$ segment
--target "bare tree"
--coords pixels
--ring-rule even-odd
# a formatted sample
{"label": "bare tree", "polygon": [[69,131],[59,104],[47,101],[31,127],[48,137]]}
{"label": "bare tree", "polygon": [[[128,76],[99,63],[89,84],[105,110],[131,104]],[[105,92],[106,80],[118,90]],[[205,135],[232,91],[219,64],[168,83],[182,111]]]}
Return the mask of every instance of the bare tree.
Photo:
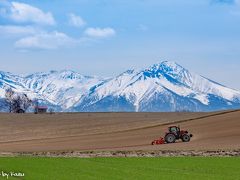
{"label": "bare tree", "polygon": [[6,89],[6,91],[5,95],[6,101],[9,107],[9,112],[20,113],[24,113],[29,107],[30,105],[31,107],[32,102],[27,96],[26,94],[22,93],[18,93],[14,92],[11,88],[7,88],[9,89]]}
{"label": "bare tree", "polygon": [[8,106],[9,112],[12,112],[13,98],[12,97],[14,93],[14,92],[11,88],[7,88],[5,91],[5,98],[7,106]]}

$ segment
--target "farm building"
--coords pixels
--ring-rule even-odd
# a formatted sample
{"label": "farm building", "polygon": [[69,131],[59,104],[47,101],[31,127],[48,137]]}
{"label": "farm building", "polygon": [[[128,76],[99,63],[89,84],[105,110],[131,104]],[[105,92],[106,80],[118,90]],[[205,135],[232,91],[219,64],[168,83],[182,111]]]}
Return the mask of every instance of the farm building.
{"label": "farm building", "polygon": [[35,112],[36,114],[39,113],[47,113],[48,107],[46,106],[36,106],[35,108]]}

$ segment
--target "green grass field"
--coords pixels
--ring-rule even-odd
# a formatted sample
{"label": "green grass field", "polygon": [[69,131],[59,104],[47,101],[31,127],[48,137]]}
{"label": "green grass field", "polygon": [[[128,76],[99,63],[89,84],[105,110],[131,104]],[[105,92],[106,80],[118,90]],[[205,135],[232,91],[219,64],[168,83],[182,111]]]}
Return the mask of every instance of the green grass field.
{"label": "green grass field", "polygon": [[6,173],[15,172],[20,172],[24,173],[25,177],[9,177],[8,179],[45,180],[68,180],[91,179],[145,179],[170,179],[184,180],[189,179],[193,180],[200,179],[209,179],[226,180],[231,179],[235,180],[240,179],[240,158],[210,158],[192,157],[148,158],[47,158],[25,157],[18,157],[14,158],[2,157],[0,160],[0,172],[1,174],[0,179],[7,179],[7,177],[2,177],[2,172]]}

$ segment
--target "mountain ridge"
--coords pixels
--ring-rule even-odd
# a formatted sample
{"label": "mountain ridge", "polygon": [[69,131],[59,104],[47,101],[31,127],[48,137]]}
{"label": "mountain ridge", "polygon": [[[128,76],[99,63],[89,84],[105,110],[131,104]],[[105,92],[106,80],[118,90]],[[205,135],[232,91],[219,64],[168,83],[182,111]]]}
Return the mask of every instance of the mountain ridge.
{"label": "mountain ridge", "polygon": [[139,70],[132,69],[124,72],[115,77],[109,78],[105,78],[94,76],[87,76],[71,70],[52,71],[46,72],[34,73],[24,76],[15,75],[11,73],[0,71],[0,98],[4,99],[4,89],[10,87],[19,92],[23,92],[27,94],[32,98],[36,98],[41,99],[44,103],[58,107],[62,111],[208,111],[228,109],[240,108],[240,92],[222,85],[203,76],[191,72],[180,65],[172,61],[164,61],[152,65],[147,68],[143,68]]}

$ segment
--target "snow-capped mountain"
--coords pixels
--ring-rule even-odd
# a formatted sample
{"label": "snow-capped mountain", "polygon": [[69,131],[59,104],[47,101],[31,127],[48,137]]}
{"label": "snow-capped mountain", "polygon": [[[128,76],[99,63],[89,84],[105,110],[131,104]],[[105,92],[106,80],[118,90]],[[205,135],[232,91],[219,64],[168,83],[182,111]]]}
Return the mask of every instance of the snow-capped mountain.
{"label": "snow-capped mountain", "polygon": [[34,99],[38,99],[44,104],[48,105],[53,106],[59,110],[67,109],[75,104],[85,94],[86,94],[90,87],[103,81],[97,77],[84,76],[76,72],[67,70],[61,71],[52,71],[45,73],[38,73],[32,74],[25,76],[14,75],[10,73],[1,72],[0,81],[0,98],[4,98],[5,90],[6,88],[11,87],[14,91],[26,93],[30,98]]}
{"label": "snow-capped mountain", "polygon": [[174,62],[165,61],[159,64],[156,64],[148,68],[139,71],[129,70],[110,80],[92,88],[87,96],[75,106],[75,109],[79,111],[103,111],[107,110],[116,111],[207,111],[224,109],[239,108],[240,106],[240,92],[228,88],[189,71]]}
{"label": "snow-capped mountain", "polygon": [[65,71],[51,71],[48,73],[39,73],[33,74],[26,76],[22,82],[25,86],[25,87],[38,94],[40,94],[47,100],[53,104],[60,106],[64,109],[67,109],[71,107],[83,97],[81,96],[83,96],[88,93],[89,89],[96,84],[100,83],[103,81],[101,78],[88,76],[84,76],[76,72],[68,70],[63,70]]}
{"label": "snow-capped mountain", "polygon": [[0,72],[0,97],[4,99],[4,88],[9,86],[18,91],[27,93],[31,96],[42,100],[46,103],[55,106],[64,111],[209,111],[227,109],[240,108],[240,92],[226,87],[220,84],[201,76],[191,72],[174,62],[165,61],[161,63],[156,64],[146,69],[138,70],[129,70],[113,78],[107,79],[89,76],[84,76],[76,72],[67,70],[61,71],[51,71],[47,73],[37,73],[25,76],[20,76],[9,73]]}

